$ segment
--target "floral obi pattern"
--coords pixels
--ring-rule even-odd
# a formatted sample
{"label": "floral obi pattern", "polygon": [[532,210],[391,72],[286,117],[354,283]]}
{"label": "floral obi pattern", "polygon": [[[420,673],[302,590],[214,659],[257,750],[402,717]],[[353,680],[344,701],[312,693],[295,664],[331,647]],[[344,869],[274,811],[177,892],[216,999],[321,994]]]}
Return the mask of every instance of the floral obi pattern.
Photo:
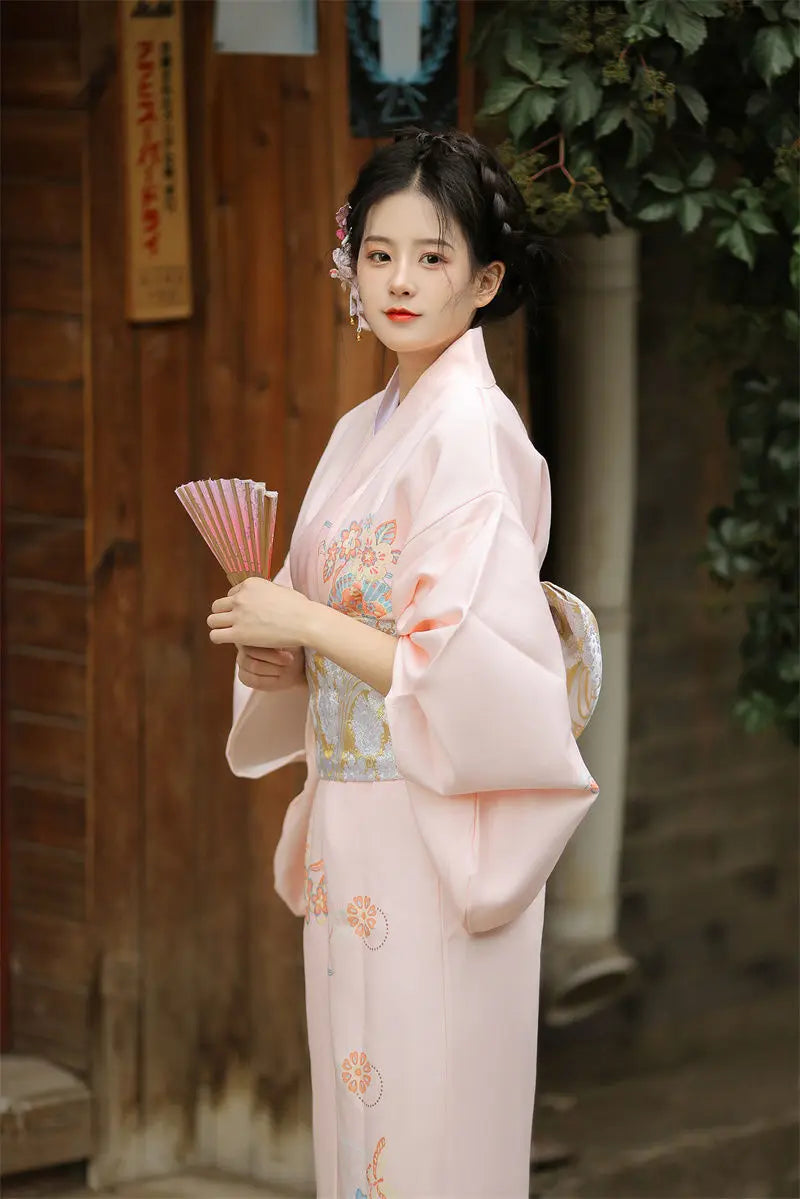
{"label": "floral obi pattern", "polygon": [[[316,746],[316,764],[320,778],[337,781],[389,781],[399,779],[382,695],[313,649],[306,649],[306,671]],[[393,546],[397,536],[396,520],[380,521],[369,515],[362,521],[352,521],[333,538],[319,544],[323,583],[329,585],[327,604],[394,637],[396,633],[391,601],[392,573],[399,555]]]}
{"label": "floral obi pattern", "polygon": [[309,685],[311,715],[315,733],[316,765],[320,778],[337,781],[388,781],[400,778],[395,759],[385,710],[384,697],[363,682],[320,654],[306,650],[306,672]]}

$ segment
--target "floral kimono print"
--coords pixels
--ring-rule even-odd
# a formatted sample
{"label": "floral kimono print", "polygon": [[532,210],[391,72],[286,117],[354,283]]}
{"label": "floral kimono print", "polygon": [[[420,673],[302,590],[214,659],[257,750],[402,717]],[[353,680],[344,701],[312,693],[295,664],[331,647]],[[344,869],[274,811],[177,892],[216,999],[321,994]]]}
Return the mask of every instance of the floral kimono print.
{"label": "floral kimono print", "polygon": [[303,923],[317,1193],[320,1199],[523,1199],[527,1197],[536,1064],[540,947],[546,878],[598,791],[574,740],[560,642],[538,574],[549,536],[550,492],[547,467],[491,373],[480,329],[471,329],[450,346],[396,406],[397,379],[339,421],[308,489],[285,564],[276,581],[398,637],[391,689],[386,697],[306,646],[306,684],[276,695],[250,691],[237,678],[227,759],[235,773],[252,778],[305,756],[309,774],[303,791],[289,806],[274,861],[276,889]]}

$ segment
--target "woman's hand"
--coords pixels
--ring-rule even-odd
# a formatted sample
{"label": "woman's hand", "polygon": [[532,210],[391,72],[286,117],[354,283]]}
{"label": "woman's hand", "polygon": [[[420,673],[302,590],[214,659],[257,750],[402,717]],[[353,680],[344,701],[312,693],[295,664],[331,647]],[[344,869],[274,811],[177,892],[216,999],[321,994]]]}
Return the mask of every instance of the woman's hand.
{"label": "woman's hand", "polygon": [[239,677],[242,683],[254,690],[269,692],[278,692],[300,684],[304,678],[304,653],[302,649],[292,650],[241,646],[238,651],[237,662]]}
{"label": "woman's hand", "polygon": [[290,588],[277,585],[262,578],[252,577],[231,588],[227,597],[216,600],[207,621],[210,631],[210,639],[213,643],[274,649],[295,649],[308,643],[307,629],[313,604],[301,593]]}

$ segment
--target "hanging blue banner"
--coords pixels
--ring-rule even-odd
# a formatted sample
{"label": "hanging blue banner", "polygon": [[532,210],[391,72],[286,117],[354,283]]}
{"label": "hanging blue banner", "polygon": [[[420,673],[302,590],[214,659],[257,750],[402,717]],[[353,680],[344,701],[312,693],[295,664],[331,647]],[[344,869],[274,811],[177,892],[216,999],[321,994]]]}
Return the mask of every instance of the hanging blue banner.
{"label": "hanging blue banner", "polygon": [[457,125],[458,103],[458,0],[347,0],[350,92],[350,124],[353,137],[386,137],[406,124],[418,124],[432,130],[440,130]]}

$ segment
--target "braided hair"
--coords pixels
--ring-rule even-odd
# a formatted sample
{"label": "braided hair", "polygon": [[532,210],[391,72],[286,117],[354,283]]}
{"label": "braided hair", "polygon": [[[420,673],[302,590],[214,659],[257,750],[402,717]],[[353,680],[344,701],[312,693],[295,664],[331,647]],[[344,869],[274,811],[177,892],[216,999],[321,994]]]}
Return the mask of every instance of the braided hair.
{"label": "braided hair", "polygon": [[507,317],[533,296],[538,261],[545,257],[548,241],[533,230],[522,195],[513,179],[491,151],[468,134],[455,130],[436,134],[413,126],[398,132],[392,143],[378,149],[362,168],[348,197],[347,242],[351,264],[355,268],[369,211],[374,204],[395,193],[413,186],[433,203],[439,218],[441,235],[454,222],[460,227],[468,244],[473,272],[497,260],[505,264],[505,273],[498,292],[487,306],[477,309],[472,324],[476,326]]}

